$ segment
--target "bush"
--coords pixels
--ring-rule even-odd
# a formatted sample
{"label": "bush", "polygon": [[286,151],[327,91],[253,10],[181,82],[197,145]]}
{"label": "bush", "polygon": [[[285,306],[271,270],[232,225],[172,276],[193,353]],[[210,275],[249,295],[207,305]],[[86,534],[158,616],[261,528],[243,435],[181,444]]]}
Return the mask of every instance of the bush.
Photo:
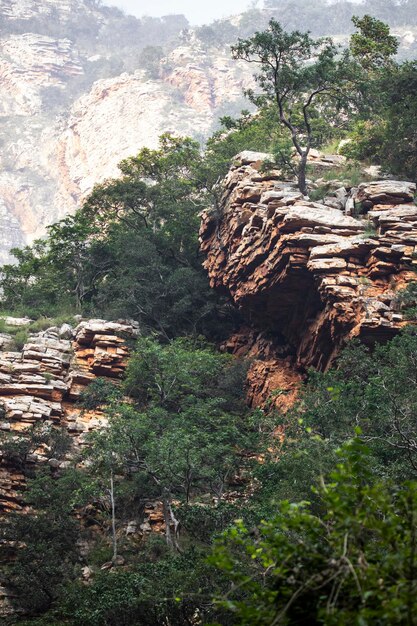
{"label": "bush", "polygon": [[321,504],[320,515],[313,514],[308,502],[293,504],[285,500],[278,505],[279,512],[274,518],[261,524],[256,531],[249,530],[242,521],[227,531],[217,544],[211,561],[227,574],[232,584],[231,591],[218,599],[220,605],[230,610],[241,626],[263,626],[267,624],[323,624],[327,626],[362,624],[400,625],[409,623],[409,616],[415,614],[417,607],[415,588],[417,581],[416,557],[415,553],[417,504],[417,482],[395,487],[385,482],[373,482],[369,469],[366,448],[358,438],[342,446],[339,463],[317,489]]}

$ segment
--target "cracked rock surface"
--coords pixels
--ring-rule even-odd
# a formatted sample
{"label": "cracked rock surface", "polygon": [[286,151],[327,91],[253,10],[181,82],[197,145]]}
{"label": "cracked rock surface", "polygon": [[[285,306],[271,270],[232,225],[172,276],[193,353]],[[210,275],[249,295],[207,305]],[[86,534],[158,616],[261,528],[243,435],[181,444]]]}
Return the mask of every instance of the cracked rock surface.
{"label": "cracked rock surface", "polygon": [[[229,294],[252,328],[262,339],[258,353],[262,362],[268,361],[267,371],[250,382],[249,396],[253,404],[259,404],[266,400],[267,377],[271,375],[271,354],[276,354],[276,370],[283,371],[291,364],[294,372],[302,372],[310,366],[323,371],[329,367],[347,341],[356,337],[369,344],[391,339],[406,323],[398,309],[396,296],[415,276],[413,269],[417,264],[417,207],[413,201],[416,190],[415,184],[399,181],[378,181],[361,185],[352,191],[356,202],[361,201],[366,214],[356,219],[342,210],[303,198],[291,183],[281,181],[279,171],[262,173],[260,154],[256,154],[250,164],[246,152],[244,158],[236,157],[235,163],[222,184],[221,215],[207,210],[202,217],[200,239],[211,286]],[[242,336],[230,340],[227,350],[242,352]],[[246,350],[252,355],[257,354],[256,341],[252,335]],[[265,341],[269,341],[268,358],[265,357]]]}
{"label": "cracked rock surface", "polygon": [[[98,376],[117,381],[125,370],[129,353],[126,340],[136,338],[139,333],[138,324],[130,321],[110,322],[103,320],[82,321],[75,329],[65,323],[61,328],[51,328],[30,337],[21,352],[0,351],[0,430],[12,436],[20,436],[36,425],[62,426],[72,438],[72,453],[80,449],[85,443],[86,434],[106,425],[105,416],[99,411],[83,412],[77,402],[84,389]],[[0,459],[0,514],[13,510],[24,510],[25,506],[21,491],[24,486],[24,475],[9,459]],[[41,446],[29,461],[33,463],[47,463],[56,468],[66,461],[59,463],[45,446]]]}

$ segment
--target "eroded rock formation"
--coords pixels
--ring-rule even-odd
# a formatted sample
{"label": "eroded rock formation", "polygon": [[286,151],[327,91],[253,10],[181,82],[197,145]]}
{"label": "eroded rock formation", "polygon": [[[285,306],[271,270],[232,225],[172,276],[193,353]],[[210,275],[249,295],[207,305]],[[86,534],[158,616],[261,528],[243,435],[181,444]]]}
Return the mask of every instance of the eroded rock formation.
{"label": "eroded rock formation", "polygon": [[[226,349],[260,356],[250,373],[250,398],[253,403],[262,403],[271,391],[271,377],[276,377],[285,386],[289,371],[302,372],[310,366],[325,371],[348,340],[357,337],[366,343],[389,340],[406,324],[397,304],[397,294],[416,275],[412,270],[417,263],[417,207],[413,202],[416,184],[396,181],[377,181],[360,185],[358,189],[346,190],[345,211],[304,198],[290,183],[282,182],[278,171],[263,172],[261,166],[267,155],[246,152],[239,155],[224,182],[220,214],[210,211],[204,212],[201,229],[201,248],[206,257],[205,263],[212,287],[226,291],[244,314],[253,330],[229,341]],[[350,203],[361,202],[366,214],[357,219],[347,214]],[[250,336],[246,349],[244,338]]]}
{"label": "eroded rock formation", "polygon": [[[68,324],[58,328],[51,328],[31,337],[20,352],[0,352],[0,430],[18,437],[36,425],[64,427],[72,439],[72,452],[77,452],[85,443],[86,435],[93,430],[105,426],[105,417],[99,412],[84,412],[76,402],[84,389],[98,376],[115,380],[120,378],[125,369],[129,352],[126,341],[138,337],[138,326],[132,322],[107,322],[103,320],[82,321],[74,330]],[[1,458],[0,463],[0,514],[24,509],[24,474],[9,458]],[[47,447],[41,446],[24,461],[33,464],[46,463],[57,469],[66,462],[55,459]]]}

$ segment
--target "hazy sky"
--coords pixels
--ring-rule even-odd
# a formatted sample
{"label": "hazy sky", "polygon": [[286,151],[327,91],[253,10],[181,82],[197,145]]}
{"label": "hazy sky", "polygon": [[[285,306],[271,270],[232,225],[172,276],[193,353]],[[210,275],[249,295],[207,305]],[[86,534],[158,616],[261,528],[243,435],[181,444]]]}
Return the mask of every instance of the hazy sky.
{"label": "hazy sky", "polygon": [[215,19],[241,12],[251,4],[251,0],[105,0],[105,4],[116,6],[122,9],[127,13],[140,17],[144,15],[153,16],[160,16],[170,14],[183,14],[187,17],[191,24],[198,24],[207,23]]}

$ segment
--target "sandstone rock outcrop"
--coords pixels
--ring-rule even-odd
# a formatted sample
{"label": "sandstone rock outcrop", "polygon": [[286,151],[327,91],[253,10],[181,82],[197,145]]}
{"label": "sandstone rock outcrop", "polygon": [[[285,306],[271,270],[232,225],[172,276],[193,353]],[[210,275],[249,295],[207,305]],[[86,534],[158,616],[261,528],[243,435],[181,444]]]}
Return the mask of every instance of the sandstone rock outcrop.
{"label": "sandstone rock outcrop", "polygon": [[[289,365],[300,373],[310,366],[323,370],[328,367],[348,340],[357,337],[367,344],[392,338],[406,323],[397,305],[397,292],[415,278],[414,268],[417,264],[417,207],[413,202],[416,186],[410,183],[386,181],[366,184],[351,192],[364,200],[365,214],[356,219],[341,210],[305,199],[291,184],[280,181],[280,172],[261,172],[259,154],[251,164],[239,156],[223,183],[221,215],[207,210],[203,215],[200,235],[202,250],[206,257],[205,264],[212,286],[228,293],[251,325],[269,344],[269,355],[275,354],[275,376],[283,376]],[[257,390],[250,391],[256,404],[263,400],[270,391],[267,381],[274,369],[273,358],[265,358],[265,347],[259,350],[261,361],[268,362],[268,373],[258,375]],[[247,352],[254,354],[257,350],[252,335]],[[228,349],[237,351],[232,341]]]}
{"label": "sandstone rock outcrop", "polygon": [[362,203],[365,208],[372,208],[376,205],[398,205],[408,203],[413,203],[416,190],[416,184],[405,181],[379,180],[360,184],[356,196],[356,200]]}
{"label": "sandstone rock outcrop", "polygon": [[[21,352],[0,352],[0,432],[19,437],[36,425],[48,427],[54,425],[63,427],[72,438],[72,452],[79,450],[85,443],[86,435],[93,430],[105,426],[105,417],[99,412],[83,412],[76,402],[85,388],[98,376],[116,380],[121,377],[125,369],[129,352],[126,341],[138,337],[138,326],[133,322],[108,322],[101,319],[81,323],[73,330],[68,324],[60,328],[51,328],[30,337]],[[24,474],[7,458],[1,458],[0,463],[0,515],[11,510],[20,510],[25,507],[23,496]],[[55,469],[61,464],[51,456],[51,452],[43,445],[26,460],[30,463],[48,463]]]}

